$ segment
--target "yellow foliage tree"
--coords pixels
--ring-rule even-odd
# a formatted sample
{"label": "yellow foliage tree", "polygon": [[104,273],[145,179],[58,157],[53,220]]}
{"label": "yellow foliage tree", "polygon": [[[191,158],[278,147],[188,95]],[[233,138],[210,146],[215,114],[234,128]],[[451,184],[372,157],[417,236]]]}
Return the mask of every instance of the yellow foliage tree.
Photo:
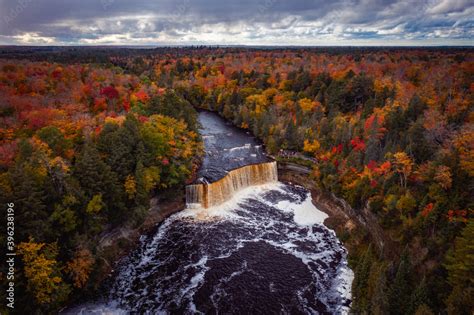
{"label": "yellow foliage tree", "polygon": [[160,172],[159,168],[153,166],[145,169],[144,174],[144,182],[145,190],[148,192],[152,190],[159,183],[160,179]]}
{"label": "yellow foliage tree", "polygon": [[436,170],[435,179],[443,189],[447,190],[451,188],[452,182],[452,178],[450,168],[446,166],[442,165]]}
{"label": "yellow foliage tree", "polygon": [[310,141],[306,139],[305,141],[304,139],[304,151],[310,153],[315,154],[319,151],[320,147],[320,143],[316,140]]}
{"label": "yellow foliage tree", "polygon": [[22,257],[24,264],[24,272],[27,279],[27,288],[34,296],[38,304],[43,305],[53,303],[60,296],[67,295],[65,288],[62,284],[63,280],[60,275],[58,264],[55,258],[57,255],[58,250],[56,244],[35,243],[33,239],[30,239],[29,242],[23,242],[18,245],[18,252]]}
{"label": "yellow foliage tree", "polygon": [[413,161],[405,152],[398,152],[396,153],[395,153],[393,157],[394,157],[393,164],[397,173],[400,175],[400,185],[406,189],[408,176],[412,173],[413,169],[414,162]]}
{"label": "yellow foliage tree", "polygon": [[460,157],[460,165],[470,176],[474,176],[474,128],[471,127],[470,129],[462,131],[456,138],[454,142],[455,146],[459,153]]}
{"label": "yellow foliage tree", "polygon": [[307,98],[303,98],[298,101],[299,106],[300,106],[303,111],[304,112],[308,112],[312,110],[318,106],[318,103]]}
{"label": "yellow foliage tree", "polygon": [[396,208],[399,210],[401,215],[409,214],[411,212],[416,208],[416,201],[413,197],[408,191],[406,194],[400,197],[396,204]]}
{"label": "yellow foliage tree", "polygon": [[268,101],[265,95],[259,94],[255,95],[252,95],[247,97],[246,100],[247,103],[252,104],[255,108],[255,113],[258,115],[262,113],[268,105]]}
{"label": "yellow foliage tree", "polygon": [[89,202],[87,206],[86,211],[89,214],[95,214],[99,213],[102,209],[104,205],[104,204],[102,200],[102,194],[96,194],[98,195],[94,195],[93,197]]}
{"label": "yellow foliage tree", "polygon": [[136,193],[136,183],[135,179],[132,175],[128,175],[126,178],[124,185],[125,189],[126,192],[129,198],[129,199],[133,199]]}
{"label": "yellow foliage tree", "polygon": [[82,248],[77,250],[74,257],[71,261],[67,263],[66,270],[70,275],[74,282],[74,286],[78,288],[82,288],[86,283],[92,270],[93,265],[95,261],[90,251],[87,249]]}

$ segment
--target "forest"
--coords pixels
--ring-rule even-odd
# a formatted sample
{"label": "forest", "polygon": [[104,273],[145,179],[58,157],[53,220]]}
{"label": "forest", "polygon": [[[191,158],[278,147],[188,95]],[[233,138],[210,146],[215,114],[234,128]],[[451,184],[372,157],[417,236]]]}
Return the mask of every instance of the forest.
{"label": "forest", "polygon": [[[0,65],[1,125],[1,175],[0,184],[2,203],[15,202],[15,239],[22,263],[16,283],[18,304],[23,312],[32,313],[37,310],[47,313],[55,312],[80,290],[86,292],[97,288],[104,253],[98,253],[97,245],[102,233],[118,226],[137,226],[142,222],[148,210],[150,196],[154,191],[171,189],[189,180],[198,164],[202,148],[197,129],[196,112],[189,104],[172,91],[157,87],[154,83],[145,83],[136,76],[124,74],[119,68],[107,69],[86,65],[63,66],[58,64],[26,62],[11,62],[1,60]],[[6,232],[1,241],[5,243]]]}
{"label": "forest", "polygon": [[[471,48],[273,48],[269,49],[204,47],[141,49],[57,48],[12,48],[0,50],[0,197],[2,204],[15,203],[15,240],[21,260],[17,278],[17,303],[25,312],[54,313],[79,296],[98,290],[102,258],[97,245],[102,234],[118,226],[139,226],[146,216],[151,196],[181,189],[193,180],[203,152],[197,119],[197,110],[212,110],[240,128],[247,129],[264,143],[267,151],[277,159],[289,159],[281,152],[299,152],[290,159],[312,169],[311,177],[320,188],[346,200],[357,211],[369,210],[383,229],[387,241],[381,251],[365,230],[338,235],[349,250],[351,266],[355,273],[352,291],[352,311],[357,314],[470,314],[474,308],[474,181],[474,54]],[[6,282],[6,270],[2,270],[2,282]]]}

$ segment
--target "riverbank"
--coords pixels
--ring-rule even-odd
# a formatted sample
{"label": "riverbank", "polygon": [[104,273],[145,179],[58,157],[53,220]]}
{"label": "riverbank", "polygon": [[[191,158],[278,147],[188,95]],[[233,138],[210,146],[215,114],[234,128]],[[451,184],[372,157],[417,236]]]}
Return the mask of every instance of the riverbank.
{"label": "riverbank", "polygon": [[137,247],[141,235],[147,235],[155,231],[158,226],[167,218],[173,214],[185,209],[185,203],[184,186],[182,193],[164,194],[160,194],[155,196],[150,199],[150,207],[144,219],[143,223],[136,227],[123,227],[117,228],[104,234],[99,241],[98,250],[101,260],[97,273],[97,283],[96,288],[99,288],[105,280],[111,276],[123,257],[124,257]]}
{"label": "riverbank", "polygon": [[375,216],[371,213],[368,205],[360,209],[354,209],[344,200],[335,196],[333,193],[322,191],[317,184],[310,176],[311,168],[290,162],[280,162],[278,164],[278,177],[280,181],[289,182],[300,185],[311,191],[312,199],[313,204],[320,210],[326,213],[329,217],[325,220],[324,224],[335,231],[338,237],[344,244],[348,250],[350,255],[356,254],[361,245],[374,244],[380,255],[386,258],[391,255],[387,250],[390,240],[384,233]]}

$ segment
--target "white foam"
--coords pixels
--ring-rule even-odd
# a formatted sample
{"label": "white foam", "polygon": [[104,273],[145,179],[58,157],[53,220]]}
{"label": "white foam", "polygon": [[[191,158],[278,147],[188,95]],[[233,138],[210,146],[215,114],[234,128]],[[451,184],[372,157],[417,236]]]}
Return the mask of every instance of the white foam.
{"label": "white foam", "polygon": [[[284,200],[279,202],[275,204],[270,202],[266,200],[260,196],[250,196],[257,199],[261,202],[285,212],[291,212],[295,214],[293,218],[295,222],[300,225],[304,225],[323,224],[324,220],[329,216],[317,208],[312,202],[312,198],[310,193],[308,192],[305,199],[302,203],[295,203],[289,200]],[[285,194],[290,194],[290,193],[282,189],[284,184],[278,181],[278,185],[273,185],[268,189],[276,190],[281,192]]]}
{"label": "white foam", "polygon": [[253,198],[261,199],[258,195],[264,192],[274,189],[279,189],[281,184],[280,182],[272,182],[261,185],[251,186],[243,189],[234,194],[231,199],[219,205],[207,208],[202,208],[201,206],[192,208],[188,208],[179,213],[184,217],[192,217],[193,219],[206,221],[225,218],[227,219],[238,218],[238,215],[233,211],[239,207],[239,204],[246,199]]}
{"label": "white foam", "polygon": [[[343,265],[339,268],[336,279],[334,280],[334,284],[332,289],[339,293],[340,296],[350,300],[352,296],[351,291],[354,278],[354,274],[347,264],[346,260]],[[341,305],[338,311],[342,314],[350,314],[350,306]]]}
{"label": "white foam", "polygon": [[67,314],[86,315],[122,315],[129,314],[129,312],[119,308],[116,302],[111,302],[107,303],[92,304],[92,303],[79,306],[66,311],[62,314],[69,315]]}
{"label": "white foam", "polygon": [[322,224],[328,215],[316,208],[316,206],[312,203],[312,199],[310,193],[308,193],[307,198],[303,202],[299,204],[293,203],[287,200],[277,203],[276,207],[287,212],[290,208],[294,213],[294,222],[300,225],[305,225]]}
{"label": "white foam", "polygon": [[279,209],[286,212],[293,212],[295,224],[304,225],[323,224],[324,220],[329,217],[327,214],[319,210],[312,202],[312,198],[310,193],[308,193],[305,200],[301,203],[294,203],[288,200],[281,201],[276,204],[270,203],[261,196],[261,193],[271,190],[275,190],[287,193],[286,191],[283,191],[281,182],[274,182],[261,185],[248,187],[236,193],[231,199],[224,203],[217,206],[205,209],[196,204],[194,204],[186,210],[192,210],[193,212],[185,211],[186,216],[191,216],[201,220],[208,220],[215,217],[230,218],[233,216],[233,211],[237,208],[239,203],[246,199],[251,198],[257,199],[261,202]]}
{"label": "white foam", "polygon": [[181,293],[181,296],[191,295],[195,292],[192,291],[199,286],[204,280],[204,276],[206,272],[208,269],[206,265],[208,258],[207,256],[203,256],[197,263],[186,266],[185,269],[187,269],[191,267],[199,267],[200,271],[195,274],[191,279],[188,287],[184,288]]}
{"label": "white foam", "polygon": [[240,150],[245,150],[249,148],[245,146],[240,146],[242,147],[236,147],[228,149],[229,152],[232,152]]}

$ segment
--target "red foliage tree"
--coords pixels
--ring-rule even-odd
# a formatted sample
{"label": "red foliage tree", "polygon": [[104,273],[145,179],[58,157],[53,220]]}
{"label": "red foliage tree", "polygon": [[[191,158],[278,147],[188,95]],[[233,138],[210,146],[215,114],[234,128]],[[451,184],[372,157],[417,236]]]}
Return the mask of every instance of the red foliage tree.
{"label": "red foliage tree", "polygon": [[111,100],[113,99],[117,99],[119,96],[119,92],[112,86],[108,86],[104,88],[100,91],[100,94],[106,97]]}

